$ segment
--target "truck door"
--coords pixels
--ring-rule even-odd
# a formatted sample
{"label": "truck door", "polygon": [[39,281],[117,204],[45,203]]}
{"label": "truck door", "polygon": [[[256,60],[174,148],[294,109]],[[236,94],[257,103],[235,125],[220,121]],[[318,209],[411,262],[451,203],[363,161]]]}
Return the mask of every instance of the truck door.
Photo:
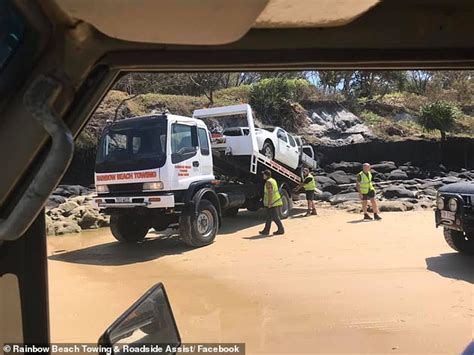
{"label": "truck door", "polygon": [[201,160],[200,164],[201,174],[203,178],[208,177],[212,180],[214,178],[213,171],[213,166],[211,150],[209,135],[207,129],[202,127],[198,127],[198,138],[200,149],[201,156]]}
{"label": "truck door", "polygon": [[171,135],[170,139],[171,151],[171,162],[174,167],[172,174],[173,176],[173,184],[176,190],[186,190],[192,182],[202,180],[201,168],[202,156],[199,145],[197,126],[192,124],[186,123],[176,122],[171,124]]}

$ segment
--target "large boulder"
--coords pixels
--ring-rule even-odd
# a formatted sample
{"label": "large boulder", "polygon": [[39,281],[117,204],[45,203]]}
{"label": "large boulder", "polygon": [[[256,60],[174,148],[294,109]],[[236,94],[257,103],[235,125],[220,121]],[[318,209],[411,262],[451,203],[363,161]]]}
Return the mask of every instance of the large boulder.
{"label": "large boulder", "polygon": [[359,195],[357,192],[349,192],[351,193],[346,193],[334,195],[330,200],[330,202],[332,205],[336,205],[350,201],[358,201],[360,200]]}
{"label": "large boulder", "polygon": [[55,235],[61,235],[73,233],[79,233],[81,232],[81,228],[76,222],[71,219],[65,219],[65,220],[53,222],[50,226],[49,233]]}
{"label": "large boulder", "polygon": [[327,176],[334,180],[337,184],[346,184],[355,183],[356,179],[355,175],[351,174],[347,174],[347,173],[341,170],[338,170],[331,173]]}
{"label": "large boulder", "polygon": [[409,178],[406,172],[405,172],[401,170],[397,169],[390,172],[387,178],[389,180],[408,180]]}
{"label": "large boulder", "polygon": [[383,190],[383,196],[388,199],[397,198],[415,198],[417,194],[415,193],[417,192],[411,191],[409,190],[404,187],[392,185],[390,185]]}
{"label": "large boulder", "polygon": [[423,184],[419,185],[419,188],[423,190],[429,188],[437,189],[445,184],[440,180],[436,180],[434,181],[425,181]]}
{"label": "large boulder", "polygon": [[58,195],[50,195],[50,196],[47,201],[45,207],[47,208],[45,209],[50,209],[58,207],[61,204],[65,202],[66,202],[66,198],[64,196]]}
{"label": "large boulder", "polygon": [[378,164],[371,165],[371,168],[379,172],[384,173],[388,173],[392,171],[397,169],[397,167],[394,162],[382,162]]}
{"label": "large boulder", "polygon": [[435,196],[437,195],[437,191],[433,188],[430,187],[423,190],[424,195],[425,194],[431,196]]}
{"label": "large boulder", "polygon": [[362,164],[359,162],[349,162],[341,161],[343,162],[333,163],[329,165],[329,169],[332,171],[342,171],[348,173],[356,174],[362,170]]}
{"label": "large boulder", "polygon": [[315,176],[315,178],[317,185],[320,189],[324,189],[324,187],[331,185],[335,185],[336,183],[334,180],[329,177],[321,175]]}
{"label": "large boulder", "polygon": [[62,215],[66,217],[70,215],[73,210],[79,206],[76,202],[72,201],[66,201],[66,202],[59,205],[58,208],[61,211]]}
{"label": "large boulder", "polygon": [[456,183],[462,181],[460,178],[453,176],[447,176],[449,177],[442,178],[441,181],[445,184],[451,184]]}
{"label": "large boulder", "polygon": [[78,196],[92,193],[93,191],[90,189],[86,187],[79,185],[59,185],[53,193],[53,194],[58,195],[64,196],[65,197]]}
{"label": "large boulder", "polygon": [[395,201],[380,201],[378,205],[380,211],[383,212],[402,212],[413,209],[413,205],[408,203],[409,202]]}
{"label": "large boulder", "polygon": [[331,197],[332,199],[333,194],[327,191],[325,191],[319,194],[315,194],[314,198],[318,201],[323,201],[330,202]]}

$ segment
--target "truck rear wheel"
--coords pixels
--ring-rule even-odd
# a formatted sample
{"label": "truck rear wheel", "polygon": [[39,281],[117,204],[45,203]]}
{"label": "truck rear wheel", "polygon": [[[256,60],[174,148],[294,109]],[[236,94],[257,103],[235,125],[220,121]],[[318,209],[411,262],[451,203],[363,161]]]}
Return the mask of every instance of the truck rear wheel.
{"label": "truck rear wheel", "polygon": [[284,219],[288,218],[291,212],[292,206],[293,206],[292,201],[288,193],[285,189],[282,189],[281,194],[283,205],[278,208],[278,211],[280,219]]}
{"label": "truck rear wheel", "polygon": [[469,254],[474,254],[474,234],[467,234],[460,231],[452,230],[453,229],[444,228],[444,237],[448,245],[453,249],[459,252]]}
{"label": "truck rear wheel", "polygon": [[183,241],[187,244],[194,247],[201,247],[212,243],[214,240],[218,230],[219,220],[217,211],[214,205],[209,200],[203,199],[199,203],[197,216],[194,215],[190,216],[183,216],[180,218],[179,225],[180,235]]}
{"label": "truck rear wheel", "polygon": [[112,215],[110,219],[110,228],[113,235],[119,242],[130,243],[134,243],[142,241],[148,233],[149,227],[144,222],[141,218],[137,218],[132,216],[120,215]]}

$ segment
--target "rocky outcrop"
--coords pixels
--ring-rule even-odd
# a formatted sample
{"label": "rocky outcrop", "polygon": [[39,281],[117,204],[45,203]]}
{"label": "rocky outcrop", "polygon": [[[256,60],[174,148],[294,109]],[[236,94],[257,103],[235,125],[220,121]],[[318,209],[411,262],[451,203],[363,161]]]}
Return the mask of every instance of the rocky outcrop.
{"label": "rocky outcrop", "polygon": [[[451,184],[461,181],[474,181],[474,172],[463,169],[459,171],[447,171],[442,165],[434,170],[427,170],[409,163],[398,166],[394,161],[384,161],[377,164],[372,165],[372,172],[377,193],[377,197],[381,211],[388,212],[418,210],[435,208],[435,201],[438,188],[447,184]],[[332,206],[355,212],[360,212],[360,203],[355,184],[357,170],[354,168],[362,166],[359,162],[339,162],[328,165],[325,169],[320,168],[316,173],[316,180],[318,184],[318,188],[322,192],[315,198],[319,201],[328,201]]]}
{"label": "rocky outcrop", "polygon": [[46,217],[47,231],[49,235],[59,235],[73,233],[78,233],[83,230],[104,227],[109,225],[109,220],[108,216],[103,215],[96,209],[91,204],[93,192],[91,189],[78,185],[66,186],[68,185],[60,185],[53,193],[48,200],[46,207]]}

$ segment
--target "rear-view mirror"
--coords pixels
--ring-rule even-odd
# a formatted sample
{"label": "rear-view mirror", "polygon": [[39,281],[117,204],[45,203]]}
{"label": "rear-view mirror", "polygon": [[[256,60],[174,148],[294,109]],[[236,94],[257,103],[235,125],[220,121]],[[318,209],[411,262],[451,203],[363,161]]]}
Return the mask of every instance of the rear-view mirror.
{"label": "rear-view mirror", "polygon": [[181,344],[179,332],[177,328],[169,301],[163,284],[159,283],[151,288],[110,326],[99,339],[99,345],[104,349],[111,349],[112,354],[130,353],[134,347],[138,349],[149,346],[159,346],[163,349],[159,353],[166,354],[174,354],[174,349],[178,348]]}

